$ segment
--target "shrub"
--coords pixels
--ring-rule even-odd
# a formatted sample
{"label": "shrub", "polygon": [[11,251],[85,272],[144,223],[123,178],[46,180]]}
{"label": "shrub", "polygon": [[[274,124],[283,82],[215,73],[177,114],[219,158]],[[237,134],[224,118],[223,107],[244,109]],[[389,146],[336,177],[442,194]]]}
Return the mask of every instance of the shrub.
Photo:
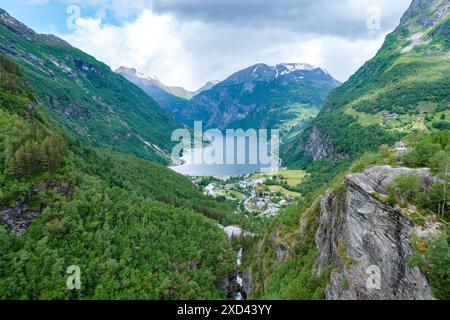
{"label": "shrub", "polygon": [[[426,273],[434,294],[436,298],[446,300],[450,299],[450,244],[449,246],[450,238],[450,229],[448,226],[440,236],[428,239],[422,249],[416,244],[412,255],[409,262],[410,267],[419,267],[422,271]],[[426,246],[427,250],[423,250]]]}
{"label": "shrub", "polygon": [[405,155],[403,159],[406,165],[413,167],[422,167],[429,166],[431,158],[438,152],[442,149],[441,145],[426,140],[421,142],[417,145],[415,149]]}
{"label": "shrub", "polygon": [[416,203],[419,198],[421,194],[420,181],[420,177],[417,175],[405,174],[399,176],[395,181],[388,186],[389,202],[400,202],[403,206],[407,202],[411,202]]}

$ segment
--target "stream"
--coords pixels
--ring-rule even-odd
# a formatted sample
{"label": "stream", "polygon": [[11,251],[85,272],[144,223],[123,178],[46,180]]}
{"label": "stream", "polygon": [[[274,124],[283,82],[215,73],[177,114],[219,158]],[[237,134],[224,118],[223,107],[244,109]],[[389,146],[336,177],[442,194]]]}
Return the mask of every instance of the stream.
{"label": "stream", "polygon": [[[227,279],[227,289],[230,299],[237,300],[246,300],[246,294],[243,289],[243,280],[242,275],[239,270],[242,265],[243,252],[243,248],[240,248],[236,254],[236,269],[232,276]],[[255,236],[255,234],[244,230],[239,227],[235,226],[230,226],[226,227],[219,225],[224,231],[227,235],[230,242],[232,237],[251,236]]]}
{"label": "stream", "polygon": [[239,268],[242,264],[242,260],[243,248],[240,248],[240,249],[237,254],[236,262],[238,269],[237,271],[236,282],[239,286],[239,291],[236,292],[236,295],[235,300],[245,300],[243,294],[242,290],[243,288],[243,280],[239,270]]}

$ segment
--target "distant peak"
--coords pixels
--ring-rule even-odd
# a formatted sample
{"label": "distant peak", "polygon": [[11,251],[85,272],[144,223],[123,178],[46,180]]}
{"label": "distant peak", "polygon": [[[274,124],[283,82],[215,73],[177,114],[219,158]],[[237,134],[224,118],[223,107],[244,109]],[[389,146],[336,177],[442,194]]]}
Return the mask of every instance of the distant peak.
{"label": "distant peak", "polygon": [[154,81],[159,81],[156,76],[150,76],[143,73],[139,71],[134,68],[127,67],[125,66],[120,66],[116,71],[116,73],[125,74],[131,76],[132,76],[143,79]]}
{"label": "distant peak", "polygon": [[117,68],[115,72],[120,73],[130,73],[134,74],[138,72],[137,71],[135,68],[131,68],[124,66],[119,66],[121,67]]}
{"label": "distant peak", "polygon": [[318,68],[316,67],[306,63],[283,63],[273,66],[272,67],[272,68],[276,68],[283,67],[287,69],[292,72],[296,71],[300,71],[305,70],[310,71]]}
{"label": "distant peak", "polygon": [[37,33],[27,26],[13,17],[6,11],[0,8],[0,23],[7,26],[10,29],[14,30],[15,34],[24,38],[30,41],[41,41],[53,44],[64,46],[71,46],[69,43],[61,39],[54,35],[50,34],[46,35],[47,34],[39,34]]}
{"label": "distant peak", "polygon": [[26,31],[27,31],[34,34],[34,31],[27,27],[9,14],[8,12],[3,9],[0,8],[0,20],[14,27],[21,27],[26,29]]}

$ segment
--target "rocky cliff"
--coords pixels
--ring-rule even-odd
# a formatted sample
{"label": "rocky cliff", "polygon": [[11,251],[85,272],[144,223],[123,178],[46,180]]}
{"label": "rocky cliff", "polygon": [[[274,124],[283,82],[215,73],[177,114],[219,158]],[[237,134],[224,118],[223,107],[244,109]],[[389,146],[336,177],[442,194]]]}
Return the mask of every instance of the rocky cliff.
{"label": "rocky cliff", "polygon": [[314,126],[311,131],[308,143],[305,148],[304,152],[309,156],[315,161],[324,160],[332,161],[336,161],[344,158],[347,156],[343,153],[337,153],[334,147],[327,139],[327,137],[324,137],[318,128]]}
{"label": "rocky cliff", "polygon": [[[394,168],[387,166],[370,168],[363,172],[346,177],[343,187],[338,191],[328,193],[321,199],[319,225],[315,240],[320,253],[315,271],[319,273],[329,266],[333,266],[330,282],[326,289],[326,299],[369,299],[404,300],[433,299],[430,287],[426,278],[418,268],[410,268],[407,263],[412,251],[411,235],[416,232],[419,237],[424,235],[424,230],[417,227],[402,209],[395,207],[383,201],[387,194],[387,186],[401,174],[417,174],[421,176],[422,188],[427,188],[435,181],[427,169]],[[430,225],[429,230],[425,230],[425,234],[435,231]]]}

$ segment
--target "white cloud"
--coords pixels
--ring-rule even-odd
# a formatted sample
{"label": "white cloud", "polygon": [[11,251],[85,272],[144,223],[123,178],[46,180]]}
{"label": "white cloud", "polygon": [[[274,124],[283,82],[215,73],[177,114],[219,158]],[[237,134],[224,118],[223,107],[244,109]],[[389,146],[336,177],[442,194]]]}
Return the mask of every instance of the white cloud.
{"label": "white cloud", "polygon": [[120,27],[108,24],[102,24],[101,18],[81,18],[77,20],[77,28],[72,34],[60,35],[76,47],[94,56],[99,60],[105,62],[114,69],[122,65],[131,66],[150,74],[156,74],[164,81],[170,84],[183,84],[189,87],[198,85],[191,78],[195,70],[191,69],[185,44],[180,35],[179,27],[174,19],[168,15],[156,15],[145,9],[134,22],[126,23]]}
{"label": "white cloud", "polygon": [[[163,82],[170,85],[181,85],[193,91],[209,80],[224,79],[232,73],[253,64],[262,62],[272,64],[284,62],[305,62],[325,68],[339,80],[344,81],[366,61],[373,56],[381,45],[386,34],[399,20],[410,0],[402,0],[390,5],[384,0],[363,0],[380,5],[384,15],[397,17],[391,27],[375,33],[365,32],[366,36],[361,36],[361,30],[356,37],[349,35],[344,24],[342,34],[331,32],[306,28],[302,32],[297,28],[292,28],[282,22],[262,24],[258,21],[244,23],[224,20],[218,22],[202,16],[188,8],[181,14],[175,10],[155,9],[151,1],[144,0],[129,2],[118,0],[105,1],[95,0],[75,0],[71,3],[88,3],[94,6],[101,4],[117,14],[134,11],[139,12],[136,19],[119,26],[105,23],[100,17],[94,18],[83,17],[78,20],[78,29],[71,34],[61,35],[67,41],[108,64],[114,69],[122,65],[136,68],[142,72],[157,76]],[[326,9],[341,15],[344,10],[354,10],[347,14],[349,21],[355,21],[352,17],[361,14],[361,9],[354,0],[347,0],[341,5],[334,4]],[[193,1],[177,0],[182,4],[189,4]],[[336,22],[322,20],[323,25]],[[315,17],[304,17],[311,20]],[[365,24],[360,28],[365,29]]]}

